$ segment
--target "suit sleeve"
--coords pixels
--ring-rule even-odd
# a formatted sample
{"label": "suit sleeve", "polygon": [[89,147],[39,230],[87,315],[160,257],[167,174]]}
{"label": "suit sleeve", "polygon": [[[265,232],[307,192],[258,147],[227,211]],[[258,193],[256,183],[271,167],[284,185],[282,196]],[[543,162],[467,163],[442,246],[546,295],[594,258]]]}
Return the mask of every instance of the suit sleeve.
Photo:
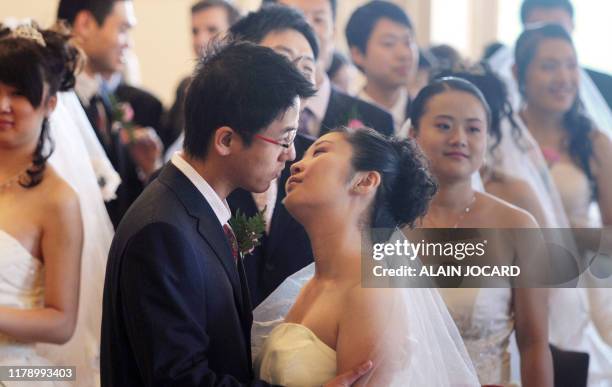
{"label": "suit sleeve", "polygon": [[[206,330],[207,319],[205,287],[197,266],[199,261],[188,240],[173,226],[158,223],[148,225],[132,238],[126,247],[121,270],[120,287],[122,310],[125,322],[130,347],[136,355],[138,367],[146,386],[243,386],[238,380],[229,375],[219,375],[209,368],[207,355],[209,340]],[[264,382],[254,381],[247,385],[256,386],[268,386]]]}

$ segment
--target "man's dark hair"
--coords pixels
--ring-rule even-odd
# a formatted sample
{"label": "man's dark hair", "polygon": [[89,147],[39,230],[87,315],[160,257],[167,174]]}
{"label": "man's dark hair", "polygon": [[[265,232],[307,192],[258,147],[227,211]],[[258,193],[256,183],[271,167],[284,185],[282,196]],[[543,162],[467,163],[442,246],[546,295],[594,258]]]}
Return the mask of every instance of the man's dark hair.
{"label": "man's dark hair", "polygon": [[73,24],[79,12],[83,11],[87,11],[92,14],[99,25],[103,25],[107,16],[111,13],[115,3],[118,1],[132,1],[130,0],[60,0],[57,15],[57,19],[66,21],[69,25]]}
{"label": "man's dark hair", "polygon": [[567,11],[571,18],[574,19],[574,8],[569,0],[524,0],[521,6],[521,21],[524,26],[530,14],[534,9],[541,8],[562,8]]}
{"label": "man's dark hair", "polygon": [[[337,11],[337,0],[329,0],[331,6],[333,19],[335,22]],[[262,6],[268,3],[279,3],[279,0],[262,0]]]}
{"label": "man's dark hair", "polygon": [[409,17],[404,10],[395,4],[387,1],[374,0],[356,9],[351,16],[347,25],[345,32],[349,47],[356,47],[365,54],[368,41],[377,22],[381,19],[388,19],[394,22],[405,26],[412,31],[414,31],[413,25]]}
{"label": "man's dark hair", "polygon": [[229,35],[236,40],[244,40],[259,44],[269,33],[277,31],[294,30],[302,34],[308,42],[312,50],[315,59],[318,57],[319,49],[317,38],[314,31],[300,11],[294,8],[275,4],[270,4],[263,7],[256,12],[252,12],[231,26],[229,31]]}
{"label": "man's dark hair", "polygon": [[311,96],[316,92],[312,85],[299,71],[295,66],[284,57],[268,48],[248,42],[238,42],[234,41],[215,48],[209,53],[201,58],[192,78],[185,100],[185,131],[184,150],[192,157],[204,159],[208,152],[208,147],[215,132],[219,127],[228,126],[238,133],[246,144],[250,146],[253,135],[263,130],[294,104],[295,97],[306,98]]}
{"label": "man's dark hair", "polygon": [[191,7],[191,14],[193,15],[197,13],[213,7],[222,7],[226,12],[228,20],[229,25],[234,24],[240,17],[240,11],[231,3],[227,0],[200,0]]}

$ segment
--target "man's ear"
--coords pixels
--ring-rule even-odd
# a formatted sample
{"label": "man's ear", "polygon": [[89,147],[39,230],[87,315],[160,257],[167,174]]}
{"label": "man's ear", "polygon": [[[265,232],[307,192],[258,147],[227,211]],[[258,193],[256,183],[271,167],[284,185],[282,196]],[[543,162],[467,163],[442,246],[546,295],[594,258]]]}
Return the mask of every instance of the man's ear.
{"label": "man's ear", "polygon": [[350,54],[353,62],[359,69],[363,68],[363,64],[365,60],[365,56],[357,46],[352,46],[350,49]]}
{"label": "man's ear", "polygon": [[515,62],[512,66],[512,74],[514,79],[518,84],[518,68]]}
{"label": "man's ear", "polygon": [[78,39],[85,40],[89,39],[95,30],[99,29],[99,26],[94,16],[91,12],[86,10],[83,10],[78,12],[75,18],[72,28],[74,36]]}
{"label": "man's ear", "polygon": [[370,194],[375,192],[379,186],[381,182],[381,176],[379,172],[375,171],[370,171],[368,172],[358,172],[355,177],[352,190],[355,194],[362,195]]}
{"label": "man's ear", "polygon": [[416,130],[414,126],[411,125],[409,129],[408,134],[409,138],[416,139],[418,135],[418,131]]}
{"label": "man's ear", "polygon": [[231,154],[232,150],[236,146],[238,142],[241,142],[238,135],[234,130],[227,126],[223,126],[218,128],[214,133],[212,145],[213,148],[216,153],[222,156],[227,156]]}
{"label": "man's ear", "polygon": [[49,97],[46,103],[47,117],[48,117],[52,114],[55,109],[57,105],[57,95],[55,95],[50,97]]}

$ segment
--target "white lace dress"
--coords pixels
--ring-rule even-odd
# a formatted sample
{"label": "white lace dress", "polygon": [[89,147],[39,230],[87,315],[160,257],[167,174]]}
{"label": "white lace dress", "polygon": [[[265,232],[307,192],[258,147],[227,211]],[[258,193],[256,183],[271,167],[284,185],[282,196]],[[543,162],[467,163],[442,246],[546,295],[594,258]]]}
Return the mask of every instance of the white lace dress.
{"label": "white lace dress", "polygon": [[[0,305],[6,307],[25,309],[37,308],[42,306],[44,301],[44,290],[43,283],[44,269],[41,261],[32,256],[19,242],[6,232],[0,230]],[[0,366],[47,366],[52,364],[49,360],[37,355],[34,344],[20,342],[0,333]],[[29,386],[33,387],[52,386],[60,386],[65,384],[50,382],[16,382],[0,381],[0,386],[4,385],[8,387],[15,386]]]}
{"label": "white lace dress", "polygon": [[[551,342],[565,349],[589,352],[589,387],[612,387],[612,289],[604,285],[605,281],[601,280],[602,285],[598,286],[598,279],[588,271],[582,275],[580,283],[587,287],[552,289],[550,296],[550,322],[549,333]],[[591,199],[591,189],[588,179],[583,171],[572,162],[561,160],[551,164],[550,172],[562,200],[563,206],[573,228],[601,226],[598,209]]]}
{"label": "white lace dress", "polygon": [[449,288],[439,290],[460,332],[478,375],[480,383],[484,385],[489,384],[506,386],[511,384],[509,342],[514,329],[514,317],[512,311],[512,290],[508,288],[493,288],[481,289],[471,288],[459,289]]}

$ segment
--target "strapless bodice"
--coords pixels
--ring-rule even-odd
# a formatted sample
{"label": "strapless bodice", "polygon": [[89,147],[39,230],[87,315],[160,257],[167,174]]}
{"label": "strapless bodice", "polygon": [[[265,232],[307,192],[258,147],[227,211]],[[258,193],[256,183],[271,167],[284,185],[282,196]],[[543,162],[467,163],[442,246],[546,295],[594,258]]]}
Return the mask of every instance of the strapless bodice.
{"label": "strapless bodice", "polygon": [[[22,309],[29,309],[41,307],[44,303],[43,270],[42,261],[32,256],[14,237],[0,229],[0,306]],[[33,345],[21,343],[0,333],[0,360],[4,357],[29,354],[33,351]]]}
{"label": "strapless bodice", "polygon": [[273,384],[291,387],[296,386],[321,386],[336,376],[336,352],[322,341],[309,329],[303,325],[292,323],[282,323],[272,330],[255,362],[254,368],[260,379]]}

